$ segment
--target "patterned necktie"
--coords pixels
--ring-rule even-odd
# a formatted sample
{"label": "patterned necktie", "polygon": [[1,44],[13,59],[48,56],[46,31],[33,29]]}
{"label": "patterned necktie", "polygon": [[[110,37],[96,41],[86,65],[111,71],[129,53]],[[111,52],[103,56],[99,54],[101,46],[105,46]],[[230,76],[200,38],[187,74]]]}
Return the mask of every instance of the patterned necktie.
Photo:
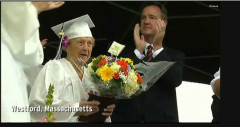
{"label": "patterned necktie", "polygon": [[147,48],[148,49],[147,54],[148,61],[150,61],[153,57],[153,53],[152,52],[153,48],[150,44]]}

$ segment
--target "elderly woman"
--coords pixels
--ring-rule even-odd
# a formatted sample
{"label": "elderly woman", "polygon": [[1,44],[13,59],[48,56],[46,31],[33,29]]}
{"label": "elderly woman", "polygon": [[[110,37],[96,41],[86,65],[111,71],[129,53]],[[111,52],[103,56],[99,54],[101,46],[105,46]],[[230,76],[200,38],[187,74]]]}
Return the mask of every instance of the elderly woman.
{"label": "elderly woman", "polygon": [[[90,75],[88,71],[84,66],[85,62],[87,62],[91,56],[92,51],[94,44],[94,39],[90,30],[94,25],[88,15],[85,15],[80,17],[58,25],[52,28],[57,35],[61,30],[63,28],[65,32],[64,35],[64,41],[63,48],[67,53],[67,57],[57,60],[50,60],[43,68],[40,72],[34,83],[30,93],[29,102],[30,100],[30,106],[38,107],[40,104],[42,111],[31,112],[31,118],[33,122],[43,119],[46,116],[44,106],[45,108],[45,100],[48,93],[48,89],[50,84],[54,84],[54,89],[53,96],[54,98],[52,106],[58,110],[54,113],[53,117],[56,117],[56,122],[77,122],[79,116],[87,116],[92,114],[98,112],[98,105],[101,103],[97,101],[87,101],[88,97],[89,88],[91,87],[91,79]],[[106,122],[111,122],[110,117],[115,106],[114,104],[106,107],[106,112],[102,114],[107,117]]]}

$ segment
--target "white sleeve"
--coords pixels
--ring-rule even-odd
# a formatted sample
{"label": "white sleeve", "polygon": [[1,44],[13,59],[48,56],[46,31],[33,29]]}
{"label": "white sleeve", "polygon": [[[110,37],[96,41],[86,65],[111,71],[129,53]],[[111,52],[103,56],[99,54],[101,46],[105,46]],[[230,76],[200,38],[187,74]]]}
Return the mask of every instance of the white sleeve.
{"label": "white sleeve", "polygon": [[26,111],[24,113],[23,111],[17,112],[13,110],[14,108],[12,107],[29,107],[29,104],[27,90],[27,80],[22,69],[13,57],[9,50],[6,46],[5,43],[1,43],[1,94],[1,122],[31,122],[30,117],[30,113]]}
{"label": "white sleeve", "polygon": [[[71,96],[71,93],[64,93],[64,91],[68,90],[68,86],[65,82],[65,72],[63,68],[58,60],[52,60],[47,63],[40,72],[33,85],[30,94],[29,100],[30,106],[32,106],[36,107],[40,105],[43,109],[43,112],[31,112],[31,120],[34,122],[44,119],[42,118],[47,116],[44,109],[45,105],[45,101],[48,90],[50,83],[54,84],[54,94],[53,92],[54,100],[52,106],[58,108],[71,106],[72,107],[79,107],[79,102],[77,103],[72,102],[74,101],[69,101],[68,99],[64,99]],[[53,116],[53,117],[57,117],[55,122],[62,122],[71,121],[70,119],[73,117],[76,112],[55,112]]]}
{"label": "white sleeve", "polygon": [[39,66],[35,66],[30,68],[26,68],[24,71],[26,75],[28,78],[30,87],[32,87],[33,83],[41,69],[43,68],[43,65],[37,65]]}
{"label": "white sleeve", "polygon": [[145,55],[140,53],[136,48],[134,51],[134,52],[137,57],[141,60],[145,57]]}
{"label": "white sleeve", "polygon": [[25,66],[35,66],[41,64],[43,61],[43,51],[39,36],[39,24],[37,11],[35,7],[32,3],[33,2],[2,2],[1,9],[1,36],[3,41],[7,46],[10,50],[14,57],[19,61]]}
{"label": "white sleeve", "polygon": [[214,83],[215,85],[216,80],[220,78],[220,67],[219,70],[214,74],[214,78],[210,83],[211,87],[213,88]]}

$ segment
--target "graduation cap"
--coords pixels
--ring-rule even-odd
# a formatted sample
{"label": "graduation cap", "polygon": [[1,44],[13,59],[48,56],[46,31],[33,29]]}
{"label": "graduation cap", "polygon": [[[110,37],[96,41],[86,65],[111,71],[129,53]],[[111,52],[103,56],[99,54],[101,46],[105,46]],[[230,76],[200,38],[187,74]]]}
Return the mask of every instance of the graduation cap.
{"label": "graduation cap", "polygon": [[92,37],[92,32],[91,34],[90,28],[96,27],[95,26],[92,21],[88,14],[82,16],[68,21],[57,25],[52,27],[51,29],[53,30],[58,37],[60,37],[62,36],[58,33],[62,32],[62,28],[64,30],[64,34],[66,37],[67,35],[69,39],[80,37]]}
{"label": "graduation cap", "polygon": [[61,47],[63,41],[63,37],[68,37],[66,38],[71,39],[79,37],[93,37],[90,28],[96,27],[95,26],[92,21],[88,14],[87,14],[80,17],[67,21],[52,27],[51,28],[60,39],[60,43],[57,54],[55,58],[56,59],[62,58],[61,57],[61,51],[62,53]]}

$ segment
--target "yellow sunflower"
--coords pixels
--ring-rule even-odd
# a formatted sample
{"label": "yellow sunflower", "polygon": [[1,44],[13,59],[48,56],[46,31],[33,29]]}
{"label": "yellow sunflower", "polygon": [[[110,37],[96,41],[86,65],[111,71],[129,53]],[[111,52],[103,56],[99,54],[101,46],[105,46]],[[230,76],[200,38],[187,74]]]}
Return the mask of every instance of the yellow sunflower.
{"label": "yellow sunflower", "polygon": [[114,71],[106,65],[104,66],[103,66],[97,69],[97,72],[96,72],[99,77],[105,82],[107,82],[111,80],[112,78],[113,80],[114,75]]}

